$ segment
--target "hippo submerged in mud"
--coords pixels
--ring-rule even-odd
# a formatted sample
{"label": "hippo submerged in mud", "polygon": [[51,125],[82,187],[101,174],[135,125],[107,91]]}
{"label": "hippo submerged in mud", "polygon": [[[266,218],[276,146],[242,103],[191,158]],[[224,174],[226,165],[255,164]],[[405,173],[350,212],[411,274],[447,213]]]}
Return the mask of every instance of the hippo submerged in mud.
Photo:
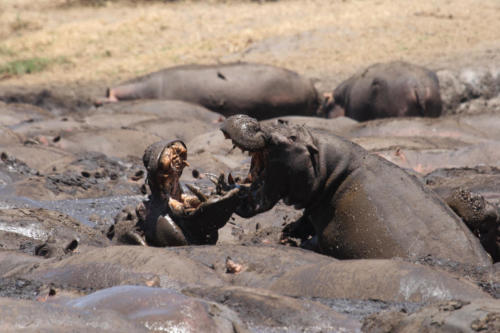
{"label": "hippo submerged in mud", "polygon": [[286,115],[315,115],[319,105],[319,101],[317,92],[311,81],[290,70],[262,64],[244,63],[232,63],[221,65],[188,65],[169,68],[140,77],[108,90],[107,98],[97,103],[102,103],[136,99],[151,99],[180,100],[201,105],[211,110],[226,116],[237,114],[245,114],[260,119],[264,119]]}
{"label": "hippo submerged in mud", "polygon": [[435,193],[428,189],[416,178],[395,165],[378,156],[370,154],[360,146],[336,136],[315,136],[304,126],[289,126],[286,121],[278,120],[269,124],[261,124],[257,120],[244,115],[237,115],[227,119],[221,127],[222,132],[238,147],[249,152],[252,157],[249,175],[243,182],[239,195],[241,201],[235,212],[242,217],[250,217],[270,209],[281,199],[287,204],[304,209],[304,215],[284,232],[295,238],[308,233],[315,236],[308,241],[309,246],[323,253],[345,259],[402,257],[416,259],[428,256],[477,265],[489,265],[491,260],[477,239],[460,219]]}
{"label": "hippo submerged in mud", "polygon": [[[159,141],[149,146],[144,153],[143,161],[148,173],[147,180],[151,193],[147,201],[138,207],[139,220],[133,232],[129,231],[120,236],[123,243],[136,243],[144,245],[163,246],[176,246],[194,244],[216,244],[218,237],[218,230],[224,226],[234,210],[238,202],[237,194],[240,190],[235,188],[225,191],[218,185],[216,192],[209,195],[204,194],[201,190],[192,185],[187,187],[195,194],[188,194],[184,193],[179,182],[184,167],[188,165],[187,158],[187,148],[181,140],[172,141]],[[142,237],[142,233],[145,237],[145,243]]]}
{"label": "hippo submerged in mud", "polygon": [[395,62],[375,64],[349,78],[336,87],[330,99],[325,102],[322,108],[322,112],[332,117],[343,115],[359,121],[390,117],[418,116],[425,117],[437,117],[441,115],[442,109],[442,104],[438,79],[435,73],[423,67],[404,62]]}

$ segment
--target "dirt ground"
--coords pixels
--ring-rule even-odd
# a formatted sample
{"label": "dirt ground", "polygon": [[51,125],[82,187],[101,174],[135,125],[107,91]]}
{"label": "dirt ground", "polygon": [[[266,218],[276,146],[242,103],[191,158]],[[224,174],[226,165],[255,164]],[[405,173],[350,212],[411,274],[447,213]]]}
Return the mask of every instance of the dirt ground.
{"label": "dirt ground", "polygon": [[[428,66],[432,69],[462,67],[470,63],[500,61],[500,4],[497,0],[413,1],[370,0],[250,1],[171,1],[41,0],[35,2],[27,0],[2,0],[0,4],[0,96],[47,89],[69,96],[103,95],[107,85],[169,66],[191,63],[212,63],[238,61],[254,61],[287,67],[318,80],[319,90],[329,90],[356,70],[377,62],[400,59]],[[44,65],[28,74],[19,75],[4,69],[18,62],[39,58]]]}

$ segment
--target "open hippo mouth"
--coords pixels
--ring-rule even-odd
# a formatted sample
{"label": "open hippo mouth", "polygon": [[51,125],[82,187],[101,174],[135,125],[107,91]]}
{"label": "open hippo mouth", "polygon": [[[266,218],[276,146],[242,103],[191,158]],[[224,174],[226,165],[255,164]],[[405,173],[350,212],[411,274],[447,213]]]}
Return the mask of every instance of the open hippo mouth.
{"label": "open hippo mouth", "polygon": [[177,212],[194,211],[201,203],[199,196],[187,195],[182,192],[179,180],[185,167],[190,165],[187,161],[187,149],[184,143],[178,140],[167,142],[159,142],[152,145],[146,151],[143,158],[144,164],[148,172],[148,183],[153,194],[162,200],[167,201],[172,211]]}
{"label": "open hippo mouth", "polygon": [[[245,178],[240,182],[237,185],[253,189],[254,190],[261,186],[263,184],[267,171],[266,167],[268,163],[268,151],[264,150],[250,151],[246,147],[236,144],[233,140],[233,148],[239,148],[243,153],[247,153],[251,158],[250,168]],[[236,184],[236,183],[230,174],[229,179],[229,184]]]}
{"label": "open hippo mouth", "polygon": [[221,129],[226,139],[230,139],[234,146],[243,151],[248,153],[251,158],[250,169],[247,176],[240,183],[235,183],[231,176],[229,176],[229,184],[240,188],[240,203],[235,212],[242,217],[250,217],[269,209],[276,203],[268,199],[265,188],[266,181],[268,177],[269,155],[270,153],[266,146],[266,135],[261,130],[259,122],[255,119],[244,115],[236,115],[227,119],[222,126]]}

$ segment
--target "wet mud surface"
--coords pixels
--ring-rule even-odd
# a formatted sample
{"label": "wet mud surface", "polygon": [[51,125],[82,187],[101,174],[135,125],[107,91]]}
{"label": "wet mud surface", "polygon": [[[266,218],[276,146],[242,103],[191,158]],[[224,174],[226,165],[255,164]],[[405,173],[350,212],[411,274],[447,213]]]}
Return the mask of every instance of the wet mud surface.
{"label": "wet mud surface", "polygon": [[[173,308],[188,304],[192,312],[212,319],[204,325],[218,332],[234,327],[255,332],[279,332],[291,329],[316,331],[338,329],[357,331],[390,322],[408,325],[436,302],[459,298],[469,302],[475,299],[498,299],[500,295],[500,277],[497,265],[486,267],[469,266],[427,258],[415,263],[395,261],[389,269],[381,262],[356,266],[295,247],[302,242],[298,239],[282,240],[282,229],[298,219],[303,212],[280,203],[270,211],[248,219],[233,215],[219,231],[217,245],[162,248],[117,245],[110,237],[109,228],[116,223],[134,224],[137,220],[136,206],[150,194],[146,181],[148,171],[141,161],[145,148],[159,140],[183,139],[187,147],[189,164],[180,177],[180,185],[186,193],[191,193],[185,184],[195,185],[207,194],[216,187],[210,179],[222,172],[243,180],[250,166],[250,157],[233,147],[218,129],[222,116],[196,106],[169,101],[134,101],[60,113],[28,104],[2,103],[0,178],[0,296],[21,312],[29,310],[15,300],[23,299],[36,303],[42,313],[53,311],[52,305],[77,314],[89,304],[85,297],[99,298],[99,291],[107,292],[112,315],[102,315],[102,319],[117,327],[128,325],[159,331],[165,327],[168,318],[195,329],[199,323],[191,323]],[[315,133],[342,135],[397,164],[418,177],[444,198],[458,187],[480,194],[498,209],[500,201],[498,150],[500,139],[494,130],[497,117],[496,111],[486,107],[482,112],[464,112],[433,119],[408,118],[377,120],[361,123],[346,118],[324,119],[309,117],[284,117],[292,124],[307,124]],[[161,298],[155,310],[140,301],[130,305],[131,310],[113,307],[140,289],[118,289],[128,285],[139,286]],[[392,273],[392,280],[383,277],[373,280],[380,271],[412,271],[406,278]],[[379,293],[350,284],[349,271],[358,277],[357,283],[374,286]],[[410,284],[409,276],[419,276],[419,287]],[[142,320],[128,311],[142,311]],[[432,284],[442,280],[439,293]],[[334,275],[337,286],[329,284]],[[213,310],[220,314],[214,321]]]}
{"label": "wet mud surface", "polygon": [[[447,289],[436,298],[406,298],[396,295],[401,289],[393,290],[395,284],[410,283],[398,280],[385,287],[373,280],[375,272],[389,270],[376,263],[371,270],[352,273],[361,276],[368,273],[365,284],[375,284],[381,293],[377,295],[358,287],[349,292],[348,281],[339,276],[334,279],[342,292],[337,292],[327,281],[340,272],[347,272],[335,260],[309,251],[289,248],[300,244],[300,239],[282,244],[281,233],[284,227],[299,218],[302,212],[280,203],[273,210],[249,219],[233,216],[219,232],[218,245],[205,247],[153,248],[116,246],[107,237],[109,227],[119,221],[136,221],[135,207],[148,197],[147,172],[140,158],[145,148],[157,139],[170,140],[176,138],[170,131],[159,131],[159,122],[173,121],[177,133],[184,133],[190,164],[181,176],[180,183],[187,192],[186,184],[193,184],[206,191],[214,188],[209,175],[231,171],[234,177],[245,177],[251,159],[226,141],[218,129],[220,117],[195,108],[188,112],[168,112],[178,106],[163,102],[139,101],[106,106],[101,109],[65,114],[64,121],[54,122],[52,111],[25,104],[1,104],[5,124],[1,128],[2,147],[0,169],[0,251],[2,258],[0,281],[0,296],[21,312],[28,310],[14,300],[22,299],[37,303],[40,313],[55,311],[52,306],[78,314],[88,301],[84,299],[101,290],[108,292],[112,316],[101,315],[101,319],[117,327],[129,324],[158,331],[165,327],[166,317],[195,329],[199,323],[190,323],[173,308],[188,305],[194,313],[213,319],[204,325],[218,332],[236,326],[243,331],[270,332],[308,329],[315,331],[338,329],[360,331],[364,321],[366,328],[393,321],[401,326],[413,324],[412,319],[437,301],[463,297],[465,288],[472,288],[466,300],[500,298],[500,277],[497,265],[484,268],[427,260],[416,263],[436,273],[429,280],[444,279],[446,274],[463,279],[463,287],[443,282]],[[459,186],[480,194],[498,208],[500,200],[499,174],[496,156],[497,136],[491,129],[497,114],[485,109],[484,113],[451,115],[432,120],[414,119],[391,119],[360,123],[344,118],[322,120],[305,117],[289,117],[290,122],[308,125],[319,134],[340,134],[385,157],[418,176],[443,197]],[[123,309],[111,306],[126,299],[133,290],[112,289],[126,284],[162,291],[169,287],[176,296],[163,296],[155,311],[139,301],[129,306],[142,313],[142,319]],[[90,140],[105,132],[120,144],[120,149]],[[215,321],[212,316],[215,306],[222,309]],[[234,273],[228,265],[228,257],[238,270]],[[204,126],[192,126],[193,117]],[[155,127],[147,126],[148,118]],[[68,123],[72,129],[65,133]]]}

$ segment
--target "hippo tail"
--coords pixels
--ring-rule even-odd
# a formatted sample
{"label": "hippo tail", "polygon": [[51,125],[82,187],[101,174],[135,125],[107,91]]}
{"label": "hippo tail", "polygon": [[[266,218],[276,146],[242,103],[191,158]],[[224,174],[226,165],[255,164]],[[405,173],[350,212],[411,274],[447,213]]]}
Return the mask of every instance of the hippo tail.
{"label": "hippo tail", "polygon": [[421,85],[417,84],[415,88],[414,89],[415,101],[417,106],[418,112],[420,116],[425,116],[427,112],[426,107],[427,94],[426,91],[427,89]]}
{"label": "hippo tail", "polygon": [[440,93],[438,87],[436,92],[434,87],[420,84],[417,84],[414,90],[414,93],[416,98],[416,102],[418,110],[420,116],[427,117],[437,117],[441,115],[442,111],[442,103]]}

